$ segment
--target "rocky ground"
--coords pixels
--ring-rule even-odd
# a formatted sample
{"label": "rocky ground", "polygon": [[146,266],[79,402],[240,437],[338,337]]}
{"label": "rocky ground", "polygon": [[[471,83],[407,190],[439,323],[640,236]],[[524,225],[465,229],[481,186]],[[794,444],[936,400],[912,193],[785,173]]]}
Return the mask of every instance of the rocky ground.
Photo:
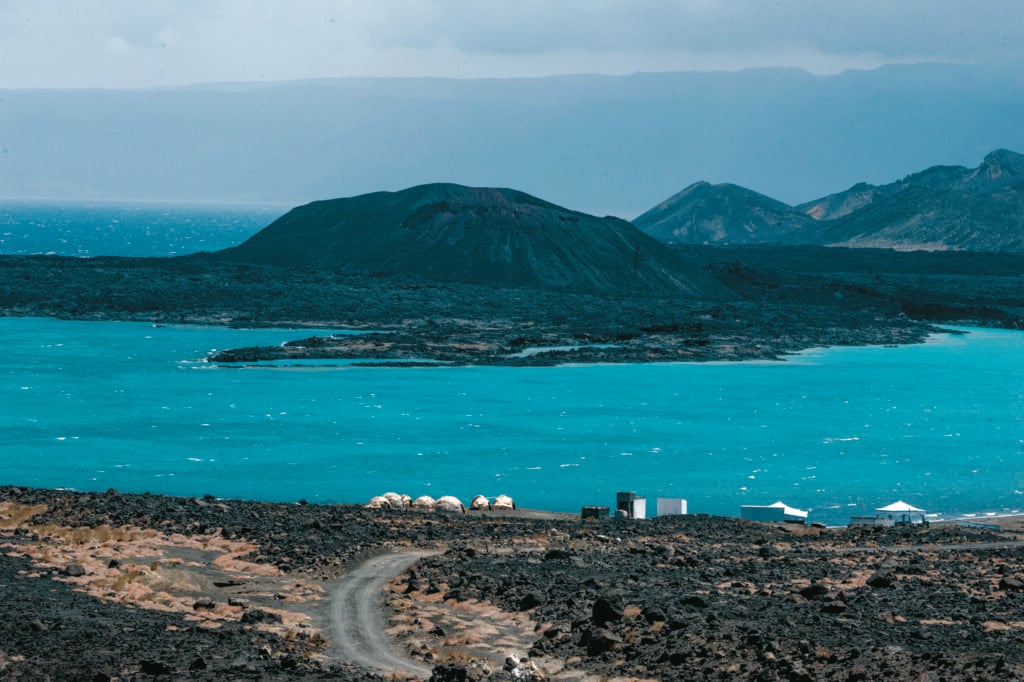
{"label": "rocky ground", "polygon": [[963,309],[957,301],[973,290],[962,282],[940,296],[946,307],[934,305],[928,309],[942,314],[906,314],[904,297],[927,303],[917,290],[902,296],[792,270],[793,263],[759,265],[754,268],[730,264],[736,252],[713,250],[692,258],[694,269],[710,268],[733,295],[719,300],[597,295],[588,293],[433,282],[401,275],[382,278],[306,269],[289,269],[171,259],[0,257],[0,314],[61,316],[82,319],[134,319],[153,323],[344,328],[372,333],[355,338],[322,336],[295,340],[286,347],[232,349],[214,358],[224,364],[276,359],[340,358],[368,363],[542,366],[569,363],[627,363],[774,358],[808,347],[921,342],[938,322],[977,322],[1012,327],[1024,323],[1017,276],[999,275],[1010,291],[1007,306]]}
{"label": "rocky ground", "polygon": [[918,343],[941,323],[1024,329],[1024,297],[1020,286],[1024,256],[1008,254],[907,254],[859,249],[744,247],[689,247],[678,252],[688,271],[712,275],[721,292],[706,300],[677,296],[599,295],[589,292],[434,281],[405,275],[357,275],[305,268],[290,269],[216,262],[199,258],[155,259],[0,256],[0,314],[56,316],[77,319],[125,319],[177,323],[344,328],[371,332],[355,338],[323,336],[296,339],[285,347],[232,349],[216,356],[217,362],[238,363],[286,359],[339,359],[366,363],[546,365],[577,362],[636,362],[768,359],[815,346]]}
{"label": "rocky ground", "polygon": [[948,525],[889,529],[825,529],[769,525],[699,515],[642,521],[586,520],[539,514],[440,513],[105,493],[79,493],[5,487],[0,496],[0,679],[382,679],[332,657],[323,604],[332,584],[367,556],[415,548],[435,551],[389,585],[387,632],[412,656],[434,666],[435,680],[511,679],[512,673],[500,672],[505,655],[528,656],[537,678],[576,680],[620,679],[969,680],[1024,678],[1024,547],[1017,543],[1024,529],[1007,519],[1001,532]]}

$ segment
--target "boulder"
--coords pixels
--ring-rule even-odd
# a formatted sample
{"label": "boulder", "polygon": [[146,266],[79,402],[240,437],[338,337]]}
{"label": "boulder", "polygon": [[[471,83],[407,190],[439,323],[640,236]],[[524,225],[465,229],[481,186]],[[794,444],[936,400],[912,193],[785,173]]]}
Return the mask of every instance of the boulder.
{"label": "boulder", "polygon": [[503,494],[497,496],[491,506],[491,509],[496,510],[508,511],[516,509],[515,504],[512,498]]}
{"label": "boulder", "polygon": [[806,599],[815,599],[822,597],[828,593],[828,588],[820,583],[812,582],[809,585],[799,590],[799,594]]}
{"label": "boulder", "polygon": [[469,679],[465,665],[451,663],[453,664],[441,664],[434,666],[429,682],[467,682]]}
{"label": "boulder", "polygon": [[202,597],[194,601],[193,606],[193,610],[197,611],[204,610],[214,610],[216,607],[216,602],[212,599],[208,597]]}
{"label": "boulder", "polygon": [[611,594],[599,597],[594,603],[592,609],[592,618],[595,623],[603,624],[609,622],[615,622],[621,620],[624,614],[624,607],[621,599],[617,595]]}
{"label": "boulder", "polygon": [[375,496],[367,503],[366,507],[372,509],[388,509],[392,508],[389,500],[384,496]]}
{"label": "boulder", "polygon": [[417,497],[410,505],[415,509],[434,510],[437,503],[435,499],[427,495]]}
{"label": "boulder", "polygon": [[437,499],[436,509],[440,511],[450,511],[465,512],[466,510],[462,502],[457,497],[445,495]]}
{"label": "boulder", "polygon": [[503,670],[508,673],[512,682],[544,682],[546,678],[536,665],[531,661],[527,659],[521,659],[515,655],[507,656]]}
{"label": "boulder", "polygon": [[616,648],[622,643],[622,639],[612,631],[602,628],[593,632],[587,643],[587,653],[591,656],[596,656]]}
{"label": "boulder", "polygon": [[140,664],[141,672],[147,675],[154,676],[160,676],[169,675],[173,672],[173,668],[168,665],[158,661],[144,660]]}
{"label": "boulder", "polygon": [[278,614],[258,609],[254,609],[244,612],[239,621],[244,624],[269,623],[282,623],[282,617]]}
{"label": "boulder", "polygon": [[1011,577],[1004,577],[1000,579],[999,586],[999,590],[1010,591],[1024,591],[1024,582],[1017,578]]}
{"label": "boulder", "polygon": [[876,588],[890,588],[895,586],[897,582],[896,576],[889,570],[874,572],[867,580],[867,585]]}
{"label": "boulder", "polygon": [[486,510],[490,509],[490,502],[487,497],[481,495],[477,495],[471,500],[470,509],[475,511]]}

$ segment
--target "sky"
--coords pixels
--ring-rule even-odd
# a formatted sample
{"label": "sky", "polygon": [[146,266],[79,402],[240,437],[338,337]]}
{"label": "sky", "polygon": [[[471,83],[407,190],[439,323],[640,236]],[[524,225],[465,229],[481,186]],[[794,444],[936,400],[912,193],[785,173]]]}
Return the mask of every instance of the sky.
{"label": "sky", "polygon": [[731,0],[171,0],[0,0],[0,88],[135,88],[223,82],[383,76],[471,78],[541,76],[572,73],[628,74],[640,71],[721,70],[776,66],[797,67],[816,74],[834,74],[850,69],[871,69],[885,64],[937,61],[1018,67],[1024,63],[1024,0]]}

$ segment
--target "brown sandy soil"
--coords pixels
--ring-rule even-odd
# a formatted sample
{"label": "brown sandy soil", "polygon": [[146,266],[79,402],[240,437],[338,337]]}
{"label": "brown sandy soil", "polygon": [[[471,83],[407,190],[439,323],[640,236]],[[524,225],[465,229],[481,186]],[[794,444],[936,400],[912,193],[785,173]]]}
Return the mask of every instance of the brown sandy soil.
{"label": "brown sandy soil", "polygon": [[324,607],[325,587],[318,582],[284,575],[276,566],[244,560],[258,545],[224,538],[219,531],[190,536],[128,526],[75,527],[31,524],[32,517],[46,510],[43,505],[32,507],[0,501],[0,531],[17,527],[37,537],[32,543],[4,541],[0,532],[0,549],[10,556],[28,557],[37,570],[26,577],[41,577],[47,574],[95,598],[127,606],[181,614],[184,621],[215,629],[227,621],[237,622],[251,606],[278,617],[253,624],[255,628],[292,638],[299,629],[308,629],[314,642],[327,643],[311,626],[318,611]]}

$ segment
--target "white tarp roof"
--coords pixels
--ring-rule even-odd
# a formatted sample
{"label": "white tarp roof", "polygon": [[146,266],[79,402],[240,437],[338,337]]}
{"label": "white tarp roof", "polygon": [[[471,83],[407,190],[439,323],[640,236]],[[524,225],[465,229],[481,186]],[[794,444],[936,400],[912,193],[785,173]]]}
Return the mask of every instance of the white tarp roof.
{"label": "white tarp roof", "polygon": [[789,506],[778,500],[777,502],[767,506],[775,508],[782,508],[784,511],[784,515],[797,517],[806,519],[808,515],[808,511],[797,509]]}
{"label": "white tarp roof", "polygon": [[903,513],[907,512],[916,513],[924,513],[925,510],[917,508],[901,500],[884,507],[876,508],[876,512],[890,512]]}

